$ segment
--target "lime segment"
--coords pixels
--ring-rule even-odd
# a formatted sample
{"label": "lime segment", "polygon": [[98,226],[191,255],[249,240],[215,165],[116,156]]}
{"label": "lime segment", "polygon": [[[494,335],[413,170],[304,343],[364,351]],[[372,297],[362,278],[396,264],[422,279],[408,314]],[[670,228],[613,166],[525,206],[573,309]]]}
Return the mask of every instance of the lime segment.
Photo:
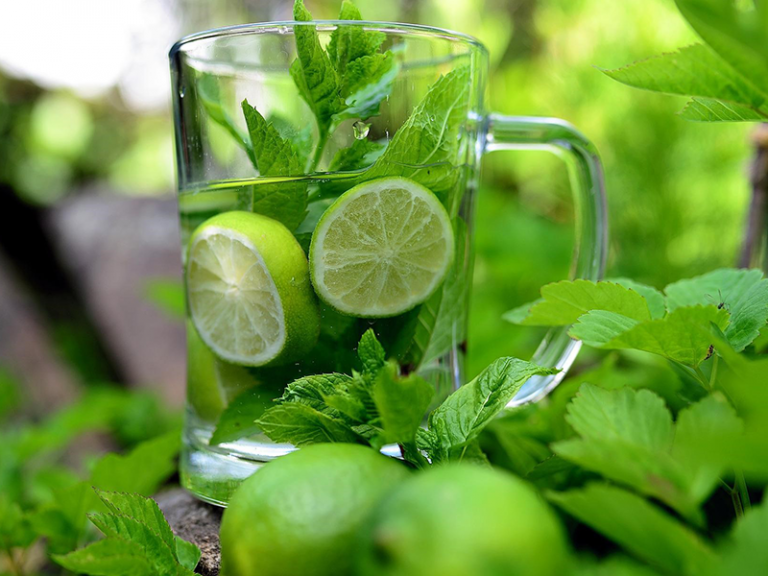
{"label": "lime segment", "polygon": [[214,217],[201,224],[191,238],[187,266],[187,286],[190,316],[203,342],[222,360],[239,365],[260,366],[281,360],[285,361],[310,349],[316,341],[319,328],[319,315],[308,277],[307,261],[302,250],[291,233],[280,223],[261,215],[244,212],[228,212]]}
{"label": "lime segment", "polygon": [[426,300],[442,282],[452,262],[454,241],[449,215],[436,196],[428,189],[413,181],[403,178],[383,178],[356,186],[339,197],[322,216],[314,232],[310,252],[310,271],[316,292],[328,305],[345,314],[363,317],[385,317],[400,314]]}

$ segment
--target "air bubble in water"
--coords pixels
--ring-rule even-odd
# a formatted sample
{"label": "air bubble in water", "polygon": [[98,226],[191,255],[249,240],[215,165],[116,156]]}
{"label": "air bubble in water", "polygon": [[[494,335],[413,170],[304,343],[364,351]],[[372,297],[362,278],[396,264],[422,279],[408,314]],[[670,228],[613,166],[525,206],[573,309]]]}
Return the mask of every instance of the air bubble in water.
{"label": "air bubble in water", "polygon": [[355,139],[360,140],[366,138],[368,134],[370,129],[370,125],[362,121],[356,121],[352,126]]}

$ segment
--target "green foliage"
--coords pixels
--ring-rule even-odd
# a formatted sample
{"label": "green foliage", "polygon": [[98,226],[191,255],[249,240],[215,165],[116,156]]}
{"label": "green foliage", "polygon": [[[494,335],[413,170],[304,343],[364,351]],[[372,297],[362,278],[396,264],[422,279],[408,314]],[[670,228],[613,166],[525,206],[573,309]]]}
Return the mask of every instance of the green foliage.
{"label": "green foliage", "polygon": [[681,114],[684,119],[703,122],[765,121],[768,117],[768,49],[765,44],[766,22],[760,19],[762,6],[758,5],[742,15],[735,4],[718,0],[676,0],[679,10],[705,43],[686,47],[673,54],[666,54],[635,63],[620,69],[604,71],[609,77],[634,87],[665,93],[692,96]]}
{"label": "green foliage", "polygon": [[200,558],[200,550],[195,546],[176,537],[154,501],[138,495],[112,492],[97,492],[99,498],[109,512],[89,514],[90,519],[103,533],[107,538],[65,555],[54,555],[53,559],[66,569],[90,575],[119,576],[130,574],[154,574],[162,576],[191,576]]}

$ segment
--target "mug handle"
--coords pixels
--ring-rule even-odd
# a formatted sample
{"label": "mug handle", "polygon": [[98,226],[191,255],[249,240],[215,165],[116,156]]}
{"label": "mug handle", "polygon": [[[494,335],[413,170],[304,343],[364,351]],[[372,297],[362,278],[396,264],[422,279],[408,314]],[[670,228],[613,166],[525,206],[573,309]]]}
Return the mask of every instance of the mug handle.
{"label": "mug handle", "polygon": [[[570,278],[596,281],[602,278],[606,261],[608,231],[606,202],[602,166],[596,149],[592,143],[569,123],[556,118],[516,117],[491,114],[487,117],[483,152],[523,149],[539,149],[554,152],[566,162],[573,192],[576,215],[576,236]],[[573,340],[567,334],[569,327],[557,327],[549,331],[533,356],[532,361],[542,366],[559,368],[560,372],[550,376],[534,376],[525,383],[508,406],[515,406],[541,399],[560,383],[573,363],[581,346],[581,342]]]}

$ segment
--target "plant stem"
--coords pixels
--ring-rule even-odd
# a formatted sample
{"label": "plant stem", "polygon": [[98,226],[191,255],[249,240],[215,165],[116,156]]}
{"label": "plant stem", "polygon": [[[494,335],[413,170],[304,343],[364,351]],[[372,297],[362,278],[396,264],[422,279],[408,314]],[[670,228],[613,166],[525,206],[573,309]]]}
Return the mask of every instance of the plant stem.
{"label": "plant stem", "polygon": [[710,375],[709,384],[709,388],[714,391],[715,384],[717,380],[718,364],[718,355],[714,353],[712,369]]}
{"label": "plant stem", "polygon": [[751,509],[751,503],[743,471],[739,470],[735,470],[735,491],[737,491],[741,502],[742,510],[747,510]]}
{"label": "plant stem", "polygon": [[762,123],[757,129],[752,137],[755,153],[750,168],[750,181],[752,191],[746,230],[738,263],[740,267],[764,267],[767,263],[765,259],[767,233],[766,228],[766,214],[768,210],[768,123]]}
{"label": "plant stem", "polygon": [[693,369],[697,379],[702,385],[706,390],[711,390],[711,386],[708,379],[699,366],[693,367]]}
{"label": "plant stem", "polygon": [[315,172],[320,161],[322,157],[323,152],[328,140],[329,135],[328,131],[321,130],[319,139],[318,144],[315,150],[308,172],[311,173]]}

